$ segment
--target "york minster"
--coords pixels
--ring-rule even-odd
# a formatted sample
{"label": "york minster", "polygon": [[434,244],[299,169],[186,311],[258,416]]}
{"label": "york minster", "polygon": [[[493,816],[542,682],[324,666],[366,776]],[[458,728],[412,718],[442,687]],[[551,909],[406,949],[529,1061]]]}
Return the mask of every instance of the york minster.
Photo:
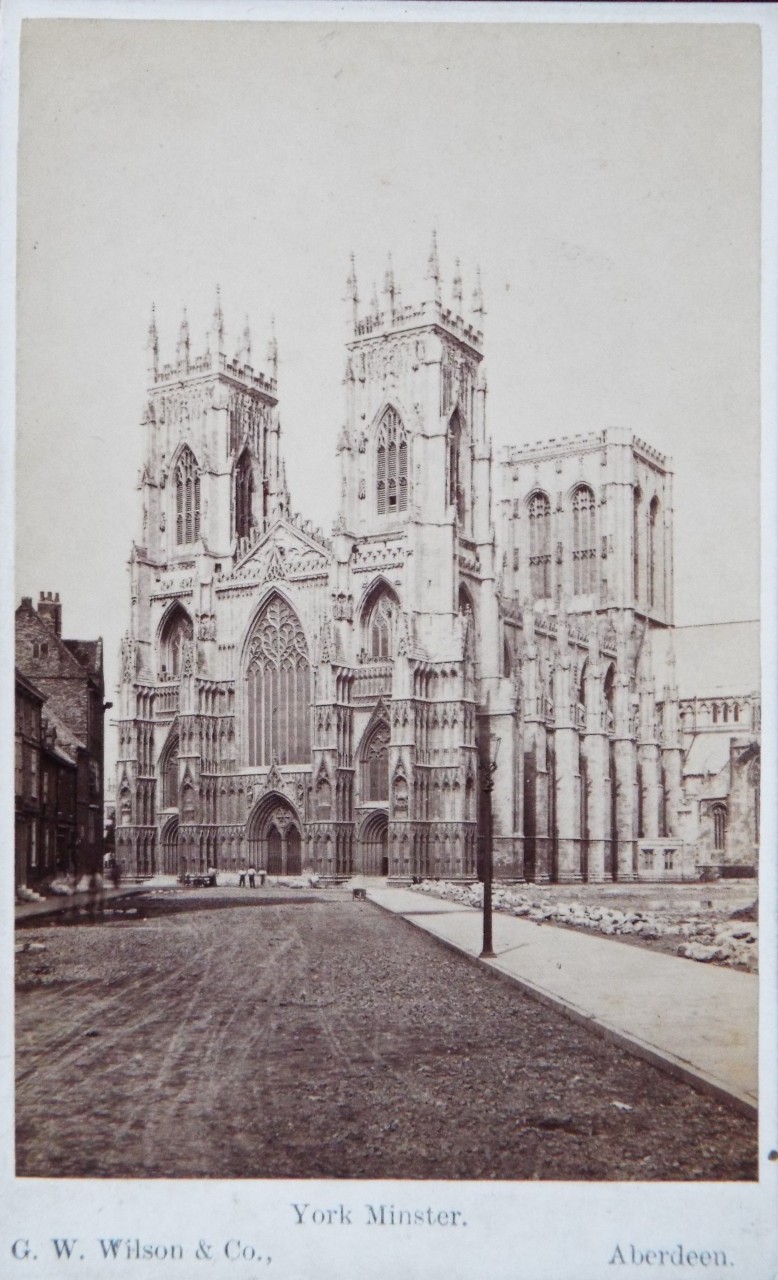
{"label": "york minster", "polygon": [[309,870],[333,880],[360,873],[407,883],[416,878],[475,879],[480,869],[484,770],[495,764],[492,799],[494,876],[505,881],[570,882],[685,880],[754,872],[758,839],[759,773],[758,623],[673,627],[673,473],[671,460],[624,425],[577,433],[574,412],[559,437],[493,450],[489,432],[484,298],[476,269],[466,295],[457,261],[445,286],[434,234],[426,267],[405,299],[388,259],[381,294],[365,305],[353,258],[347,281],[343,427],[336,440],[340,483],[327,536],[295,511],[286,476],[276,337],[258,355],[247,320],[237,340],[228,341],[219,290],[205,341],[193,342],[185,312],[176,341],[150,324],[138,536],[130,551],[130,609],[121,655],[116,778],[117,856],[125,870],[140,875],[255,866],[277,876]]}

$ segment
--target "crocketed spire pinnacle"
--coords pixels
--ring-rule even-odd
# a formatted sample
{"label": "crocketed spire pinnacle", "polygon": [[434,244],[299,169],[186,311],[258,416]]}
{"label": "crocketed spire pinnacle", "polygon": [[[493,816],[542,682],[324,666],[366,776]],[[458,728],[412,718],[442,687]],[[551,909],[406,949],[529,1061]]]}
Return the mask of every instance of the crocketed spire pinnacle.
{"label": "crocketed spire pinnacle", "polygon": [[436,302],[441,302],[441,279],[438,254],[437,237],[436,230],[433,229],[431,242],[431,246],[427,265],[426,278],[432,282],[433,297]]}
{"label": "crocketed spire pinnacle", "polygon": [[461,314],[463,305],[463,289],[459,257],[455,261],[455,272],[452,289],[454,306],[458,313]]}
{"label": "crocketed spire pinnacle", "polygon": [[480,265],[476,269],[476,284],[473,292],[472,305],[472,311],[477,316],[483,316],[485,313],[484,300],[481,280]]}
{"label": "crocketed spire pinnacle", "polygon": [[277,375],[278,359],[278,345],[276,335],[274,316],[271,316],[270,327],[270,335],[267,348],[267,360],[270,374],[274,379]]}

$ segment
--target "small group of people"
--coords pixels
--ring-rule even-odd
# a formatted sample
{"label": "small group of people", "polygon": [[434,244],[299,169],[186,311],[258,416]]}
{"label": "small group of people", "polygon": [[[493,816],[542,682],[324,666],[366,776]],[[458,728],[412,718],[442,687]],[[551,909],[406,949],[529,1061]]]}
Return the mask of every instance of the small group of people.
{"label": "small group of people", "polygon": [[[245,887],[256,888],[256,883],[257,871],[252,867],[248,868],[242,867],[239,873],[238,887]],[[259,870],[260,888],[264,885],[266,874],[265,870]]]}

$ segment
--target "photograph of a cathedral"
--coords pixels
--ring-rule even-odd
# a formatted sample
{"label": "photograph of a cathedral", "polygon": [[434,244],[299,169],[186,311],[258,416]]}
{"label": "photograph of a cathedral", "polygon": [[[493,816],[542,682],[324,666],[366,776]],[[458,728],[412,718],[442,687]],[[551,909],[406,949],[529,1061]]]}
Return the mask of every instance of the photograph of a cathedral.
{"label": "photograph of a cathedral", "polygon": [[257,867],[272,875],[383,876],[398,884],[420,877],[473,880],[480,870],[484,770],[496,761],[491,806],[495,878],[515,882],[679,881],[754,874],[759,836],[759,646],[757,621],[674,627],[672,461],[625,426],[492,449],[488,419],[484,303],[479,279],[465,296],[458,263],[444,284],[434,235],[427,264],[404,299],[389,263],[380,295],[367,304],[353,259],[348,279],[343,428],[332,444],[340,463],[331,537],[297,514],[286,481],[274,337],[259,357],[248,329],[228,343],[218,290],[206,342],[193,342],[185,313],[177,338],[150,324],[138,533],[130,554],[130,598],[117,701],[116,853],[125,872],[135,875]]}

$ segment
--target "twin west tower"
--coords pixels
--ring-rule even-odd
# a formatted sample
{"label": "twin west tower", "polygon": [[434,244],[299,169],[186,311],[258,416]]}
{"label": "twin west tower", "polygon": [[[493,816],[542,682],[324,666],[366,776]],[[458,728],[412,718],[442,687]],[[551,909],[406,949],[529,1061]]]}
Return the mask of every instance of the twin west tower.
{"label": "twin west tower", "polygon": [[323,875],[474,877],[478,869],[479,768],[500,739],[493,798],[495,875],[507,879],[578,881],[695,874],[700,850],[684,829],[683,741],[672,649],[672,478],[665,458],[623,429],[512,447],[495,460],[487,427],[480,282],[467,309],[458,267],[446,301],[434,238],[424,284],[415,303],[404,303],[389,265],[381,298],[362,309],[353,263],[347,286],[351,313],[344,379],[345,422],[338,441],[339,475],[335,522],[329,539],[291,511],[279,421],[275,337],[258,372],[248,324],[231,358],[218,298],[204,352],[193,354],[185,318],[172,363],[162,363],[155,322],[150,327],[145,462],[141,474],[142,534],[132,549],[130,624],[122,646],[116,783],[117,853],[127,869],[141,873],[253,864],[279,875],[311,868]]}

